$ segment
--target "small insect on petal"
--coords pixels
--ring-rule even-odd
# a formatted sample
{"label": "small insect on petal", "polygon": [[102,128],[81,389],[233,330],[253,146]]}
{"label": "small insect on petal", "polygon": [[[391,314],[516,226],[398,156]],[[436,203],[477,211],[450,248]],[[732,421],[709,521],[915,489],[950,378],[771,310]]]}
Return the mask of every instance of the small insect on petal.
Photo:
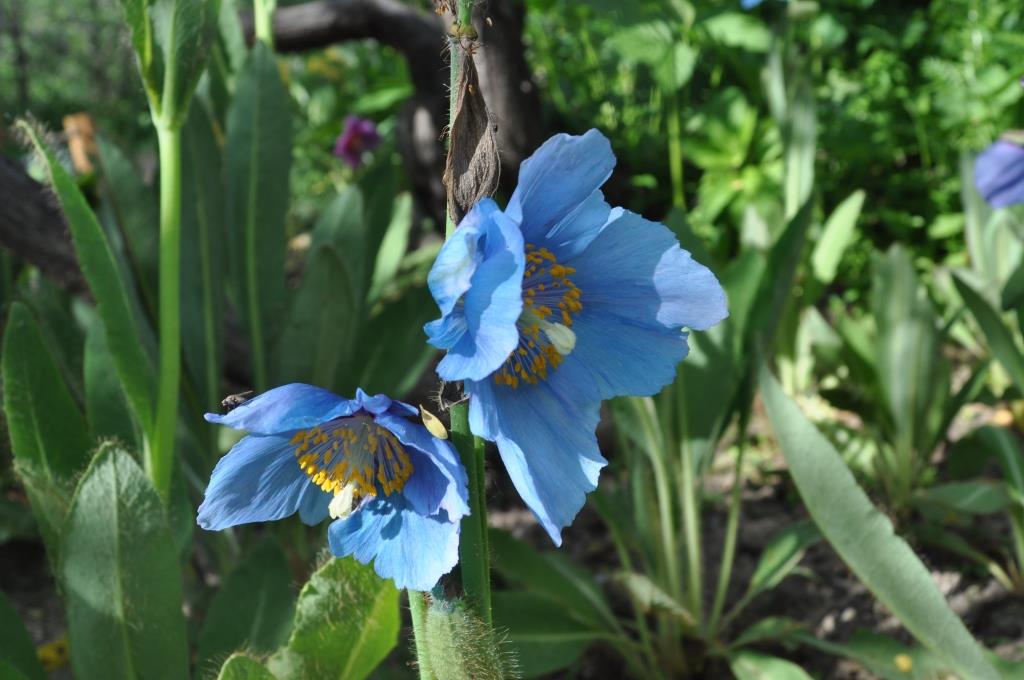
{"label": "small insect on petal", "polygon": [[435,437],[443,440],[448,438],[448,434],[446,429],[440,419],[420,405],[420,411],[422,422],[429,432]]}

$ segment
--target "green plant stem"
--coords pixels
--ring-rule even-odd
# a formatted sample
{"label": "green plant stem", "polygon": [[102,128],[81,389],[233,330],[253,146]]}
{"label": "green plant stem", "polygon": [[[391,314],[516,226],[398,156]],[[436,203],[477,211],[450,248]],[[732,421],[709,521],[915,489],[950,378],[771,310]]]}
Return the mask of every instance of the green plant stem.
{"label": "green plant stem", "polygon": [[254,30],[256,39],[273,49],[273,15],[277,4],[276,0],[253,0],[254,16]]}
{"label": "green plant stem", "polygon": [[731,495],[721,564],[717,584],[707,628],[709,639],[714,638],[718,631],[718,627],[732,573],[738,531],[740,511],[742,500],[742,477],[743,463],[746,449],[745,445],[746,433],[741,431],[739,439],[739,448],[736,459],[734,477],[734,483]]}
{"label": "green plant stem", "polygon": [[699,504],[694,469],[693,453],[689,441],[680,441],[680,484],[682,519],[686,551],[688,602],[691,613],[699,624],[703,619],[703,584],[700,523],[699,518]]}
{"label": "green plant stem", "polygon": [[178,127],[157,125],[160,162],[160,239],[159,266],[159,372],[155,432],[147,463],[147,470],[155,488],[166,501],[169,494],[173,464],[175,437],[179,400],[181,357],[180,314],[180,244],[181,200],[181,133]]}
{"label": "green plant stem", "polygon": [[471,434],[468,419],[468,410],[466,404],[459,404],[451,408],[452,440],[461,457],[469,479],[470,515],[462,519],[460,539],[460,562],[463,586],[468,601],[482,620],[489,625],[492,621],[491,606],[489,553],[484,470],[484,442]]}
{"label": "green plant stem", "polygon": [[669,110],[667,120],[668,147],[673,206],[686,211],[684,186],[683,149],[682,142],[681,119],[682,114],[679,99],[680,93],[669,93]]}
{"label": "green plant stem", "polygon": [[420,680],[436,680],[429,659],[428,646],[425,642],[425,634],[427,611],[426,594],[422,592],[413,590],[407,590],[407,594],[411,617],[417,658],[417,667]]}

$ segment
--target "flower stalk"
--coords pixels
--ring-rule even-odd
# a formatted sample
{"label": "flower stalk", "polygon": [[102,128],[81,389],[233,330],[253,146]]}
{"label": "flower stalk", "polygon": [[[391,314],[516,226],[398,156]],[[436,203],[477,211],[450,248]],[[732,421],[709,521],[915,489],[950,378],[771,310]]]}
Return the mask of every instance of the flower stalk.
{"label": "flower stalk", "polygon": [[181,216],[181,131],[179,125],[157,123],[160,171],[159,326],[159,375],[154,438],[151,446],[147,448],[147,469],[155,488],[166,501],[169,494],[172,474],[179,396],[181,362],[180,309],[180,238]]}

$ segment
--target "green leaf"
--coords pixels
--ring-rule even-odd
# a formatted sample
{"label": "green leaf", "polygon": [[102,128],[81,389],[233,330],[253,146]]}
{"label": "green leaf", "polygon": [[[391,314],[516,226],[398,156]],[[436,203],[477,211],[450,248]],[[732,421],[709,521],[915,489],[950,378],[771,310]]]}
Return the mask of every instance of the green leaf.
{"label": "green leaf", "polygon": [[132,269],[147,302],[154,310],[157,288],[159,237],[159,206],[157,192],[143,183],[142,175],[134,164],[116,145],[101,137],[98,142],[99,157],[104,179],[103,188],[112,208],[120,233],[126,242]]}
{"label": "green leaf", "polygon": [[409,235],[412,225],[412,199],[410,194],[406,192],[396,197],[394,209],[390,223],[377,251],[369,296],[370,300],[377,299],[387,284],[391,282],[398,273],[408,247]]}
{"label": "green leaf", "polygon": [[286,677],[357,680],[367,676],[396,646],[400,627],[398,592],[391,581],[379,578],[371,567],[360,564],[353,559],[333,559],[318,570],[303,588],[299,596],[293,630],[287,646],[270,658],[269,667],[275,676]]}
{"label": "green leaf", "polygon": [[[925,456],[931,453],[927,448],[934,439],[933,432],[941,421],[949,398],[950,365],[941,355],[941,337],[934,309],[916,275],[909,254],[899,246],[893,246],[888,253],[876,260],[873,274],[871,307],[877,327],[875,354],[877,358],[877,378],[890,421],[882,424],[890,431],[890,442],[898,452],[902,460],[914,460],[916,465],[921,465]],[[912,480],[906,478],[901,484],[912,485]]]}
{"label": "green leaf", "polygon": [[1024,355],[997,313],[989,304],[982,295],[977,292],[960,276],[954,275],[954,283],[957,290],[970,310],[982,331],[992,354],[1004,368],[1019,390],[1024,391]]}
{"label": "green leaf", "polygon": [[737,636],[730,644],[730,648],[735,649],[748,645],[766,641],[791,641],[797,633],[805,630],[805,625],[793,619],[785,617],[766,617],[757,621]]}
{"label": "green leaf", "polygon": [[750,597],[776,586],[793,571],[803,557],[807,549],[821,540],[821,534],[812,521],[805,520],[786,527],[773,537],[761,555],[748,586],[748,593]]}
{"label": "green leaf", "polygon": [[731,670],[738,680],[812,680],[810,676],[798,666],[789,661],[749,650],[742,650],[732,655],[729,660]]}
{"label": "green leaf", "polygon": [[140,448],[129,409],[107,344],[106,328],[98,321],[91,324],[87,332],[85,345],[84,378],[86,397],[86,410],[92,439],[116,438],[136,449]]}
{"label": "green leaf", "polygon": [[351,358],[353,334],[357,327],[357,303],[350,273],[332,246],[319,246],[310,255],[304,277],[289,311],[288,322],[281,336],[275,354],[280,360],[277,383],[302,382],[340,389],[334,382],[335,375]]}
{"label": "green leaf", "polygon": [[952,482],[933,486],[919,491],[916,498],[920,502],[934,504],[951,511],[977,515],[991,514],[1005,510],[1011,501],[1004,484],[979,480],[962,482]]}
{"label": "green leaf", "polygon": [[550,551],[539,552],[504,531],[491,529],[489,533],[489,545],[494,555],[493,562],[494,568],[505,578],[515,583],[522,584],[532,592],[542,595],[562,604],[565,614],[576,618],[597,629],[613,629],[615,619],[600,587],[587,572],[570,563],[562,554]]}
{"label": "green leaf", "polygon": [[95,216],[76,184],[50,151],[45,147],[34,129],[23,121],[19,127],[26,132],[47,169],[51,183],[66,217],[80,265],[98,306],[99,315],[107,331],[108,344],[120,379],[134,414],[147,434],[152,432],[154,371],[140,341],[141,337],[132,314],[128,296],[106,237]]}
{"label": "green leaf", "polygon": [[811,201],[814,182],[814,163],[816,148],[817,122],[813,90],[810,84],[801,80],[789,105],[788,116],[784,130],[785,166],[785,214],[788,219],[792,218]]}
{"label": "green leaf", "polygon": [[791,299],[797,269],[806,240],[807,232],[813,218],[813,201],[807,201],[789,222],[770,252],[766,269],[752,307],[751,319],[747,326],[748,348],[752,349],[758,345],[766,348],[770,347],[777,331],[784,307]]}
{"label": "green leaf", "polygon": [[528,678],[558,671],[572,665],[594,641],[607,636],[587,627],[567,614],[564,605],[557,601],[533,592],[519,591],[500,591],[492,593],[492,609],[496,628],[508,631],[507,639],[515,654],[524,677]]}
{"label": "green leaf", "polygon": [[216,31],[219,12],[219,0],[149,0],[149,16],[152,21],[152,34],[162,53],[164,65],[168,65],[164,72],[160,92],[160,99],[153,108],[159,115],[163,126],[177,128],[185,122],[189,104],[199,79],[205,67],[206,59]]}
{"label": "green leaf", "polygon": [[186,367],[197,390],[202,408],[213,411],[218,407],[222,396],[224,299],[226,240],[226,229],[224,223],[224,180],[222,174],[222,153],[214,135],[213,124],[204,106],[199,102],[192,108],[182,131],[182,174],[181,257],[183,264],[181,282],[181,313],[182,347]]}
{"label": "green leaf", "polygon": [[654,611],[666,612],[685,624],[691,626],[696,626],[695,621],[692,615],[681,603],[666,592],[657,584],[644,574],[627,572],[619,575],[618,580],[637,603],[647,613]]}
{"label": "green leaf", "polygon": [[[6,596],[0,591],[0,662],[4,662],[23,676],[32,680],[44,680],[46,675],[37,658],[35,648],[26,629],[17,613]],[[5,670],[0,667],[0,677],[9,677],[1,671]]]}
{"label": "green leaf", "polygon": [[70,394],[30,312],[19,302],[12,305],[5,330],[2,362],[4,406],[13,455],[44,537],[52,550],[57,548],[57,538],[67,507],[67,499],[72,489],[72,477],[87,464],[90,445],[85,420]]}
{"label": "green leaf", "polygon": [[236,304],[252,350],[254,386],[259,392],[267,388],[267,353],[280,321],[285,302],[284,261],[286,246],[285,220],[289,196],[289,177],[292,155],[292,131],[289,93],[281,80],[274,55],[265,44],[256,43],[238,79],[235,96],[228,113],[227,130],[227,211],[232,247],[232,275]]}
{"label": "green leaf", "polygon": [[73,498],[64,529],[60,575],[67,606],[72,665],[77,678],[184,678],[188,672],[188,653],[182,606],[181,575],[174,543],[160,499],[135,461],[124,451],[110,444],[101,447],[84,475]]}
{"label": "green leaf", "polygon": [[226,660],[218,675],[216,680],[275,680],[274,675],[256,659],[242,654],[234,654]]}
{"label": "green leaf", "polygon": [[204,667],[212,660],[241,649],[258,653],[270,653],[286,642],[295,606],[295,594],[285,554],[275,539],[267,538],[259,544],[227,578],[212,600],[199,635],[197,653],[198,667]]}
{"label": "green leaf", "polygon": [[132,36],[131,40],[137,59],[143,83],[151,101],[158,101],[162,85],[164,65],[162,55],[155,47],[153,40],[153,34],[148,13],[152,0],[121,0],[125,21],[128,25]]}
{"label": "green leaf", "polygon": [[1016,268],[1007,281],[1001,293],[1001,305],[1004,310],[1018,309],[1024,302],[1024,260],[1020,265]]}
{"label": "green leaf", "polygon": [[832,445],[808,421],[765,367],[760,376],[761,392],[771,421],[804,504],[822,533],[844,561],[872,592],[925,646],[944,657],[956,671],[967,677],[986,680],[999,677],[985,658],[980,647],[946,603],[934,584],[927,570],[906,543],[895,534],[888,518],[873,507]]}
{"label": "green leaf", "polygon": [[762,22],[745,13],[735,12],[725,12],[707,18],[700,23],[700,27],[716,42],[727,48],[738,48],[757,53],[763,53],[767,52],[772,40],[771,32]]}
{"label": "green leaf", "polygon": [[356,377],[339,379],[337,384],[350,386],[348,392],[360,385],[370,393],[383,392],[399,397],[414,388],[436,351],[423,341],[422,326],[438,316],[437,308],[426,286],[417,286],[405,291],[399,299],[388,303],[362,327],[350,373]]}
{"label": "green leaf", "polygon": [[866,194],[863,190],[857,190],[845,199],[831,214],[825,224],[821,235],[811,255],[812,268],[816,279],[822,284],[830,284],[834,279],[843,254],[853,238],[857,220],[860,214]]}
{"label": "green leaf", "polygon": [[311,251],[322,245],[331,246],[342,257],[347,268],[351,273],[357,301],[362,305],[365,298],[365,279],[367,268],[366,246],[367,236],[366,232],[367,224],[364,206],[363,194],[358,186],[352,185],[334,198],[320,216],[313,230]]}

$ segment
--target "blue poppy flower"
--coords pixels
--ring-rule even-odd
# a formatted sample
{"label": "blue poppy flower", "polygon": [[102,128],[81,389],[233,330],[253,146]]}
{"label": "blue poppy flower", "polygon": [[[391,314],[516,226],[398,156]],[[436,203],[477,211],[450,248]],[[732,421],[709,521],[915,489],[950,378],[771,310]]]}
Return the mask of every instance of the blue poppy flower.
{"label": "blue poppy flower", "polygon": [[416,419],[418,412],[414,407],[381,395],[369,396],[360,389],[351,401],[323,389],[303,384],[288,384],[261,394],[224,415],[206,414],[206,420],[249,432],[217,463],[198,513],[198,524],[205,529],[218,530],[245,523],[280,519],[298,513],[306,524],[317,524],[330,516],[335,518],[329,528],[329,547],[336,556],[354,555],[364,565],[372,560],[377,574],[394,580],[397,587],[429,591],[458,561],[459,520],[468,513],[466,473],[450,443],[433,437]]}
{"label": "blue poppy flower", "polygon": [[975,184],[979,192],[992,207],[999,208],[1024,203],[1024,147],[1007,139],[999,139],[979,155],[975,163],[974,174]]}
{"label": "blue poppy flower", "polygon": [[470,427],[475,434],[497,443],[503,461],[518,491],[557,545],[561,531],[580,510],[606,462],[599,451],[595,434],[601,401],[619,395],[652,395],[675,378],[676,364],[688,354],[686,329],[706,329],[727,316],[725,294],[714,275],[679,247],[676,237],[664,226],[606,203],[600,189],[616,163],[607,138],[593,129],[582,136],[556,135],[521,165],[519,184],[504,212],[489,198],[474,206],[442,248],[427,280],[443,317],[424,326],[431,344],[448,351],[436,369],[443,380],[461,380],[470,399]]}

